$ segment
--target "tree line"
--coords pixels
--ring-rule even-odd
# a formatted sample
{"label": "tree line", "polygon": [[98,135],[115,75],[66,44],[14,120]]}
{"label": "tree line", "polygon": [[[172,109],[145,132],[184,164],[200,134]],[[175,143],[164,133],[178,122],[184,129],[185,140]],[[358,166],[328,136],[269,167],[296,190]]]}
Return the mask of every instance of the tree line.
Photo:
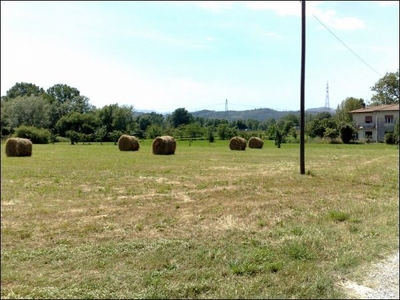
{"label": "tree line", "polygon": [[[91,104],[89,98],[83,95],[77,88],[62,84],[56,84],[46,90],[32,83],[19,82],[9,89],[1,99],[1,135],[2,139],[12,136],[16,136],[28,138],[34,143],[47,143],[67,140],[72,143],[111,142],[116,143],[119,137],[123,134],[133,135],[141,139],[152,139],[161,135],[171,135],[178,139],[205,139],[212,142],[217,138],[223,140],[229,139],[234,136],[241,136],[248,139],[251,135],[273,140],[278,144],[288,142],[298,142],[299,136],[300,114],[290,113],[278,119],[270,118],[260,121],[254,119],[229,121],[223,118],[219,119],[195,117],[184,108],[178,108],[170,114],[166,115],[153,112],[140,114],[135,111],[132,105],[109,104],[101,108],[97,108]],[[315,114],[307,113],[305,120],[305,133],[309,139],[319,138],[348,143],[352,141],[355,130],[349,111],[360,108],[366,105],[365,101],[360,98],[348,97],[341,102],[336,109],[336,113],[324,112]],[[371,105],[392,104],[399,103],[399,71],[392,73],[386,73],[370,90],[375,93],[371,98]],[[398,143],[398,121],[395,127],[397,131],[392,136],[392,141]]]}

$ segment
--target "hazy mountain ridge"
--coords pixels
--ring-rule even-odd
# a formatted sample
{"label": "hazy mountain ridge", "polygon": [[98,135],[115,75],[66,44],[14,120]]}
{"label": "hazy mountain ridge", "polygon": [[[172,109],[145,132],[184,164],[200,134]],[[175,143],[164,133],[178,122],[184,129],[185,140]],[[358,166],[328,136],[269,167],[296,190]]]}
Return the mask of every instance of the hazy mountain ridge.
{"label": "hazy mountain ridge", "polygon": [[[190,112],[193,117],[198,117],[208,119],[227,119],[228,121],[253,119],[261,122],[271,118],[277,120],[289,114],[300,115],[300,110],[294,111],[279,111],[267,108],[263,108],[259,109],[245,110],[237,111],[233,110],[223,111],[208,110],[206,109],[194,112]],[[336,110],[331,108],[319,107],[321,108],[314,108],[308,109],[304,112],[313,114],[327,111],[334,115]],[[148,110],[144,111],[139,110],[135,112],[136,115],[140,115],[150,113]],[[168,115],[172,113],[161,113],[159,114]]]}

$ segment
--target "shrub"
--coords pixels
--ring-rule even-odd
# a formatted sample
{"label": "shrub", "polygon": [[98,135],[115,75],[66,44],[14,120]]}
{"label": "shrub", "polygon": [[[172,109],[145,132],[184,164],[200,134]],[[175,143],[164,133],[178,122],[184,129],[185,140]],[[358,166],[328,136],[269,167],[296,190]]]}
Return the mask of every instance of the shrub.
{"label": "shrub", "polygon": [[38,128],[33,126],[19,126],[15,131],[14,136],[20,138],[29,139],[32,143],[37,144],[48,144],[50,140],[51,136],[51,132],[47,129]]}
{"label": "shrub", "polygon": [[347,213],[340,211],[333,210],[328,212],[329,214],[330,219],[334,220],[335,221],[341,222],[345,221],[349,219],[349,215]]}
{"label": "shrub", "polygon": [[384,137],[385,143],[391,145],[396,144],[395,134],[394,136],[393,132],[387,132]]}
{"label": "shrub", "polygon": [[78,132],[73,130],[70,130],[66,131],[66,137],[70,140],[71,144],[72,145],[73,145],[78,142],[81,138],[81,134]]}
{"label": "shrub", "polygon": [[342,138],[343,143],[348,144],[353,138],[355,131],[354,127],[350,124],[342,124],[339,130],[341,140]]}

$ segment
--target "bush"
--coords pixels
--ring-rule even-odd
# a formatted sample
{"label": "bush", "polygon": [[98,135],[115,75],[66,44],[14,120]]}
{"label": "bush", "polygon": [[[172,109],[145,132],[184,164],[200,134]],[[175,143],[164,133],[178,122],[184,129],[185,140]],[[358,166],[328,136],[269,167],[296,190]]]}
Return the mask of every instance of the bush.
{"label": "bush", "polygon": [[296,144],[300,143],[300,141],[298,137],[293,137],[292,135],[288,135],[285,139],[285,143],[290,144]]}
{"label": "bush", "polygon": [[355,132],[355,130],[352,124],[348,124],[344,123],[346,124],[341,124],[339,131],[340,135],[340,137],[345,144],[349,144],[352,139]]}
{"label": "bush", "polygon": [[396,144],[395,134],[394,136],[393,132],[387,132],[384,137],[385,143],[391,145]]}
{"label": "bush", "polygon": [[48,144],[50,140],[51,136],[51,132],[47,129],[38,128],[33,126],[21,126],[15,129],[14,137],[15,136],[16,137],[28,139],[34,144]]}

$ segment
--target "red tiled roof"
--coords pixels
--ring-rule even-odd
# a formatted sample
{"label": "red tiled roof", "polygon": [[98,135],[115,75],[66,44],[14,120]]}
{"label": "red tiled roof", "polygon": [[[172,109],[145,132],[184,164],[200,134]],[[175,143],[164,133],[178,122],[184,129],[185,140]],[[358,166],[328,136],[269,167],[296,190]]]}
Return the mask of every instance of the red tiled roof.
{"label": "red tiled roof", "polygon": [[364,113],[369,112],[388,111],[399,111],[399,104],[392,104],[388,105],[370,106],[368,107],[349,111],[349,113]]}

